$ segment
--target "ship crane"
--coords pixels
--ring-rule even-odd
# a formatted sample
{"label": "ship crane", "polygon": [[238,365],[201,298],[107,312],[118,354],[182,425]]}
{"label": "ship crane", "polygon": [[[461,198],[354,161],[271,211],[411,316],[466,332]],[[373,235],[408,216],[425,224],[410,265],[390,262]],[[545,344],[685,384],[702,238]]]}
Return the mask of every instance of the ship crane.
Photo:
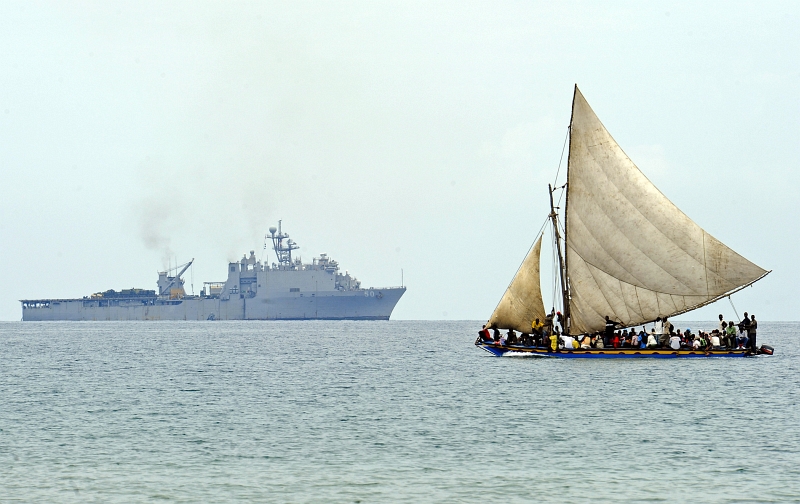
{"label": "ship crane", "polygon": [[[183,268],[175,276],[171,277],[167,276],[168,272],[164,272],[160,273],[159,284],[159,296],[170,295],[170,290],[190,266],[193,264],[194,258],[186,263],[180,266],[178,266],[174,269]],[[166,285],[162,280],[166,281]]]}

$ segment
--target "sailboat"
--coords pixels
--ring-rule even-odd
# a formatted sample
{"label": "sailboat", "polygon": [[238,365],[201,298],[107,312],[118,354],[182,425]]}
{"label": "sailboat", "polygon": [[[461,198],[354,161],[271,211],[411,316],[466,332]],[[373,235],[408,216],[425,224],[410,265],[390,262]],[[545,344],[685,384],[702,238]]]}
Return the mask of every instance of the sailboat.
{"label": "sailboat", "polygon": [[[574,91],[570,124],[566,184],[556,188],[549,186],[551,211],[547,219],[552,227],[558,274],[554,296],[561,307],[559,314],[563,334],[580,338],[605,330],[607,316],[622,329],[641,325],[688,312],[729,296],[765,277],[770,272],[754,264],[712,236],[689,218],[651,183],[610,135],[576,85]],[[543,237],[542,233],[531,248],[486,324],[486,328],[530,333],[533,320],[547,320],[540,284],[540,254]],[[498,356],[512,352],[557,357],[702,357],[715,356],[738,357],[771,352],[771,346],[757,350],[721,349],[705,350],[662,348],[566,348],[554,350],[549,344],[508,344],[494,341],[485,328],[474,344]],[[553,193],[562,190],[564,211],[554,204]]]}

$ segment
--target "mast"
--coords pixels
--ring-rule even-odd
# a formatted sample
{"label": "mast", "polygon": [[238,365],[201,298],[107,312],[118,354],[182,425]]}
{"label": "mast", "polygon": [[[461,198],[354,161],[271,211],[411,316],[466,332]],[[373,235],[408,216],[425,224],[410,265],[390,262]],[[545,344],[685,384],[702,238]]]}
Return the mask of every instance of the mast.
{"label": "mast", "polygon": [[[291,267],[293,263],[291,255],[292,250],[296,250],[300,248],[293,240],[289,239],[288,233],[283,233],[281,229],[282,220],[279,220],[279,224],[277,228],[273,227],[268,228],[273,242],[273,248],[276,254],[278,260],[279,266],[284,266]],[[285,246],[283,240],[287,240]]]}
{"label": "mast", "polygon": [[578,92],[577,83],[574,86],[572,107],[571,108],[570,122],[568,131],[570,147],[568,154],[566,176],[566,182],[564,186],[565,193],[564,216],[564,226],[565,230],[564,237],[564,256],[563,277],[562,282],[564,286],[563,294],[564,298],[564,320],[567,326],[568,333],[571,328],[570,305],[570,298],[568,290],[569,284],[569,275],[567,249],[568,223],[567,212],[569,204],[569,181],[571,152],[572,130],[572,125],[574,117],[575,103],[575,98]]}
{"label": "mast", "polygon": [[[562,291],[563,315],[564,325],[568,325],[569,308],[567,291],[566,286],[566,275],[565,264],[560,244],[561,239],[557,223],[557,213],[553,201],[553,191],[552,186],[548,184],[551,212],[549,216],[553,226],[555,241],[559,263],[559,274]],[[562,327],[566,334],[568,334],[569,327]]]}

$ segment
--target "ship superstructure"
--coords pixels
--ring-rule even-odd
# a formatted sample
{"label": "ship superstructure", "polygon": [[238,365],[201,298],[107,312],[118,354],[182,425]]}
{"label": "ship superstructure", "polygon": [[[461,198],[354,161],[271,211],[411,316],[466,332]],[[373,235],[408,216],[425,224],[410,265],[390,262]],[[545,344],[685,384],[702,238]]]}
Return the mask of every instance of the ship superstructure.
{"label": "ship superstructure", "polygon": [[300,247],[279,226],[270,228],[265,240],[271,241],[277,260],[271,264],[257,260],[253,249],[239,261],[229,263],[225,282],[205,282],[199,296],[185,294],[183,276],[194,260],[170,270],[159,272],[157,290],[130,289],[117,292],[112,290],[77,299],[53,299],[21,300],[24,321],[58,320],[294,320],[313,319],[388,320],[396,304],[405,291],[405,286],[373,288],[361,288],[361,282],[347,272],[340,271],[338,262],[322,253],[308,264],[291,254]]}

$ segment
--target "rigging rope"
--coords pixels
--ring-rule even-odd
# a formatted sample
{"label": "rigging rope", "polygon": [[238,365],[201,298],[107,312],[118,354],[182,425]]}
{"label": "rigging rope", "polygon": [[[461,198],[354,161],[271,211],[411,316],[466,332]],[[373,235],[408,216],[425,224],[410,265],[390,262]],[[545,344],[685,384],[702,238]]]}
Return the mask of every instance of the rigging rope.
{"label": "rigging rope", "polygon": [[728,299],[736,315],[737,320],[741,320],[735,307],[730,296],[731,295],[727,295]]}
{"label": "rigging rope", "polygon": [[553,184],[553,188],[557,186],[558,177],[560,173],[560,169],[562,164],[564,154],[567,143],[567,141],[569,137],[570,128],[568,125],[567,131],[562,149],[561,156],[559,162],[555,179]]}

